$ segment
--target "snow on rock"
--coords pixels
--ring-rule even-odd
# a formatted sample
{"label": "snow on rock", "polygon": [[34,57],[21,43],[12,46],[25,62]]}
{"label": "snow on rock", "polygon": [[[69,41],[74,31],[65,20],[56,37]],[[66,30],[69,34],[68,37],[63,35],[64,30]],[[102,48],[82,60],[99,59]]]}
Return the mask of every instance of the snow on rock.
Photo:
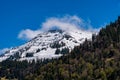
{"label": "snow on rock", "polygon": [[[27,61],[42,59],[47,59],[56,58],[62,56],[62,54],[55,54],[56,49],[58,49],[62,50],[64,48],[69,48],[71,50],[75,47],[73,46],[77,46],[84,42],[86,38],[89,39],[91,39],[92,35],[92,32],[90,32],[79,30],[68,32],[60,30],[48,30],[50,31],[41,33],[31,40],[25,44],[15,48],[9,49],[9,50],[5,52],[5,54],[0,57],[0,62],[7,59],[18,60],[22,61],[23,60],[29,60]],[[59,46],[54,45],[56,44]]]}

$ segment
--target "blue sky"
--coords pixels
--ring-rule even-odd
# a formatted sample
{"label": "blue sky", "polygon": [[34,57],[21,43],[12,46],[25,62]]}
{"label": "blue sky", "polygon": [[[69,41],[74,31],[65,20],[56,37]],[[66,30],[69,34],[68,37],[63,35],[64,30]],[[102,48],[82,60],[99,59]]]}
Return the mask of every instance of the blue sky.
{"label": "blue sky", "polygon": [[39,26],[47,19],[51,17],[55,17],[67,15],[75,15],[81,18],[86,21],[90,21],[90,23],[93,27],[94,28],[98,28],[106,24],[117,19],[118,18],[116,17],[120,15],[120,0],[0,0],[0,49],[10,47],[18,46],[26,42],[26,40],[19,39],[18,36],[21,30],[28,29],[34,30],[38,29],[42,26]]}

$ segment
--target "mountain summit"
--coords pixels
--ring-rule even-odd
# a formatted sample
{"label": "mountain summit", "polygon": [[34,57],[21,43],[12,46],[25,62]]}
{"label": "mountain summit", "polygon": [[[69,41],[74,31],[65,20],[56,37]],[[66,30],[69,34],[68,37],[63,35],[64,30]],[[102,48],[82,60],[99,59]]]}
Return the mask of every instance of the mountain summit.
{"label": "mountain summit", "polygon": [[12,48],[8,50],[2,55],[1,54],[0,61],[2,61],[7,59],[14,60],[20,60],[20,61],[25,60],[32,61],[30,60],[46,59],[56,58],[61,56],[66,53],[67,53],[73,49],[75,45],[76,46],[77,46],[84,42],[86,38],[89,39],[91,39],[92,35],[92,33],[90,32],[80,30],[72,31],[55,30],[49,30],[45,32],[43,32],[39,34],[31,40],[25,44],[18,47]]}

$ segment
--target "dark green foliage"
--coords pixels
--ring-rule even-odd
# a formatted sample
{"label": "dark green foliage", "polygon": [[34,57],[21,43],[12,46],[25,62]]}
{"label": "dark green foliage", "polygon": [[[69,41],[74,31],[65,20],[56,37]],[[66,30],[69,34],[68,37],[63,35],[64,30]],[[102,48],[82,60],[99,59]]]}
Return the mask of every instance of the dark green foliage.
{"label": "dark green foliage", "polygon": [[33,54],[35,53],[26,53],[26,57],[33,57]]}
{"label": "dark green foliage", "polygon": [[[69,50],[67,49],[63,49],[63,54],[65,55],[57,59],[45,60],[44,61],[40,60],[36,63],[34,61],[31,63],[29,63],[25,61],[21,62],[15,61],[4,61],[0,63],[0,77],[5,77],[9,79],[14,79],[16,78],[20,80],[120,80],[120,16],[117,21],[114,22],[116,23],[111,23],[111,24],[106,26],[106,28],[101,29],[98,35],[94,35],[91,42],[86,39],[84,43],[79,46],[77,46],[68,54],[66,54],[64,53],[68,53]],[[56,53],[59,53],[60,50],[56,50]]]}
{"label": "dark green foliage", "polygon": [[51,29],[53,30],[49,30],[48,32],[55,33],[56,32],[63,33],[63,30],[57,29]]}
{"label": "dark green foliage", "polygon": [[64,48],[61,50],[57,48],[55,52],[55,54],[65,54],[69,53],[69,48]]}
{"label": "dark green foliage", "polygon": [[15,57],[11,55],[7,60],[13,60],[14,58]]}
{"label": "dark green foliage", "polygon": [[66,54],[69,53],[69,48],[63,48],[60,53],[62,54]]}
{"label": "dark green foliage", "polygon": [[55,54],[60,54],[60,49],[57,48],[55,52]]}
{"label": "dark green foliage", "polygon": [[14,55],[15,60],[16,59],[19,59],[20,57],[20,53],[18,52],[17,51]]}
{"label": "dark green foliage", "polygon": [[65,43],[64,42],[58,43],[60,42],[55,42],[51,44],[50,47],[53,48],[59,48],[65,46]]}
{"label": "dark green foliage", "polygon": [[68,40],[70,38],[72,38],[72,36],[66,34],[66,35],[63,36]]}
{"label": "dark green foliage", "polygon": [[36,52],[37,53],[41,51],[40,49],[37,49]]}

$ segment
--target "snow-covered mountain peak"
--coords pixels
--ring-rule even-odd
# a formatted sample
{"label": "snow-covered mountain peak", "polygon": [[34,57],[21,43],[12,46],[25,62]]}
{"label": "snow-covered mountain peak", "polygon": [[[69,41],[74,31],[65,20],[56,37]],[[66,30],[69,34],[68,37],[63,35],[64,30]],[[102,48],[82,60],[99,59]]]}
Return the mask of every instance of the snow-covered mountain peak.
{"label": "snow-covered mountain peak", "polygon": [[2,61],[7,59],[16,60],[14,59],[19,60],[29,60],[27,61],[33,60],[42,59],[46,58],[44,59],[50,58],[48,59],[60,57],[61,56],[66,53],[67,53],[73,49],[75,45],[76,46],[77,46],[81,43],[85,41],[85,38],[90,39],[91,39],[92,35],[92,33],[90,32],[79,30],[70,31],[56,30],[49,30],[45,32],[42,32],[25,44],[18,47],[13,48],[6,51],[5,54],[0,57],[0,61]]}

